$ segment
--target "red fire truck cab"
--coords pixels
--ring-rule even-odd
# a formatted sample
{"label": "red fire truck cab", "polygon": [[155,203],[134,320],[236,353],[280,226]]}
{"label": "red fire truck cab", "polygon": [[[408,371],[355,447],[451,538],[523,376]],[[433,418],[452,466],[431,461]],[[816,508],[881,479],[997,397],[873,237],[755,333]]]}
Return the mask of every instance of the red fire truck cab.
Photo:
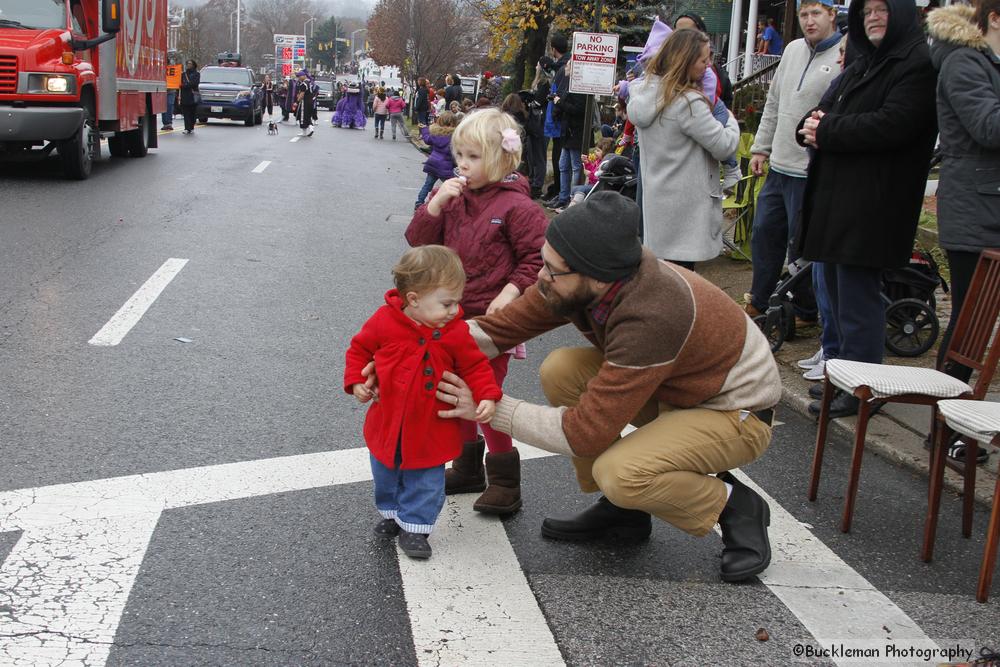
{"label": "red fire truck cab", "polygon": [[101,137],[107,138],[111,156],[143,157],[157,142],[155,115],[166,109],[166,64],[167,0],[3,0],[0,12],[0,160],[25,160],[45,158],[56,149],[68,178],[87,179],[94,162],[101,157]]}

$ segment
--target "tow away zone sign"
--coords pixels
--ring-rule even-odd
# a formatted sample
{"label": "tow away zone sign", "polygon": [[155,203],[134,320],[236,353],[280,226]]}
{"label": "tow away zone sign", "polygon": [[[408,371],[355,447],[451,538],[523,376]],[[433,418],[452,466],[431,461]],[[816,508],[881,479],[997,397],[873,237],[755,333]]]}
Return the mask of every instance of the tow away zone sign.
{"label": "tow away zone sign", "polygon": [[615,34],[582,32],[574,32],[573,37],[569,91],[573,93],[604,95],[611,95],[616,73],[619,36]]}

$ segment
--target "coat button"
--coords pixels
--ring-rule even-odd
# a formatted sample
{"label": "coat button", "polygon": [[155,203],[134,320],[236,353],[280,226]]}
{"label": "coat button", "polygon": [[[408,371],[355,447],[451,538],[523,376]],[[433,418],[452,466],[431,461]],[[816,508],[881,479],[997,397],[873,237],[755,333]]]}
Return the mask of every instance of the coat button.
{"label": "coat button", "polygon": [[432,335],[432,339],[436,340],[440,339],[441,335],[441,334],[440,330],[435,330]]}
{"label": "coat button", "polygon": [[427,382],[425,385],[425,389],[429,391],[431,391],[432,390],[434,386],[433,382]]}
{"label": "coat button", "polygon": [[418,339],[418,344],[420,345],[424,345],[426,342],[426,340],[422,337]]}
{"label": "coat button", "polygon": [[433,374],[433,369],[429,367],[428,367],[423,370],[425,375],[430,376]]}

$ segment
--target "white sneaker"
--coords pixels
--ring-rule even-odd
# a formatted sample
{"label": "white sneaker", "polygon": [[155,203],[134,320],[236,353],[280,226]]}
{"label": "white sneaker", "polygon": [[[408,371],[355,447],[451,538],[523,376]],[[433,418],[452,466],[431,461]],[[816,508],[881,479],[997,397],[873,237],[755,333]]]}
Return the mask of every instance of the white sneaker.
{"label": "white sneaker", "polygon": [[315,129],[311,124],[307,129],[307,136],[313,136]]}
{"label": "white sneaker", "polygon": [[807,369],[811,369],[819,363],[824,361],[823,353],[823,349],[819,348],[816,353],[807,359],[800,360],[796,363],[800,368]]}
{"label": "white sneaker", "polygon": [[729,191],[730,193],[743,176],[738,163],[735,165],[730,167],[728,166],[724,168],[724,174],[722,186],[724,192]]}
{"label": "white sneaker", "polygon": [[810,381],[819,381],[824,379],[825,373],[825,360],[822,360],[814,366],[803,373],[803,378]]}
{"label": "white sneaker", "polygon": [[298,136],[303,137],[301,136],[306,136],[306,129],[304,128],[300,128],[300,130]]}

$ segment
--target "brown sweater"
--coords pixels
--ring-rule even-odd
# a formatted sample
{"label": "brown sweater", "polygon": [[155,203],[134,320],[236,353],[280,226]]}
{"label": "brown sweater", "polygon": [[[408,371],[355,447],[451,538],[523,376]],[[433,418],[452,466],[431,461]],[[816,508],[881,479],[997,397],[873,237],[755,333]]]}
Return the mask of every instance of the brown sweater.
{"label": "brown sweater", "polygon": [[[638,273],[621,287],[611,304],[610,312],[604,325],[594,321],[589,308],[568,320],[606,357],[604,363],[574,408],[537,406],[505,396],[500,403],[491,425],[519,440],[552,451],[588,457],[598,456],[615,442],[625,426],[651,398],[678,408],[698,407],[719,410],[756,410],[774,407],[780,398],[781,388],[777,367],[765,338],[738,305],[717,287],[694,273],[659,260],[645,249]],[[535,284],[520,297],[499,312],[470,321],[472,332],[488,357],[568,322],[549,311]]]}

